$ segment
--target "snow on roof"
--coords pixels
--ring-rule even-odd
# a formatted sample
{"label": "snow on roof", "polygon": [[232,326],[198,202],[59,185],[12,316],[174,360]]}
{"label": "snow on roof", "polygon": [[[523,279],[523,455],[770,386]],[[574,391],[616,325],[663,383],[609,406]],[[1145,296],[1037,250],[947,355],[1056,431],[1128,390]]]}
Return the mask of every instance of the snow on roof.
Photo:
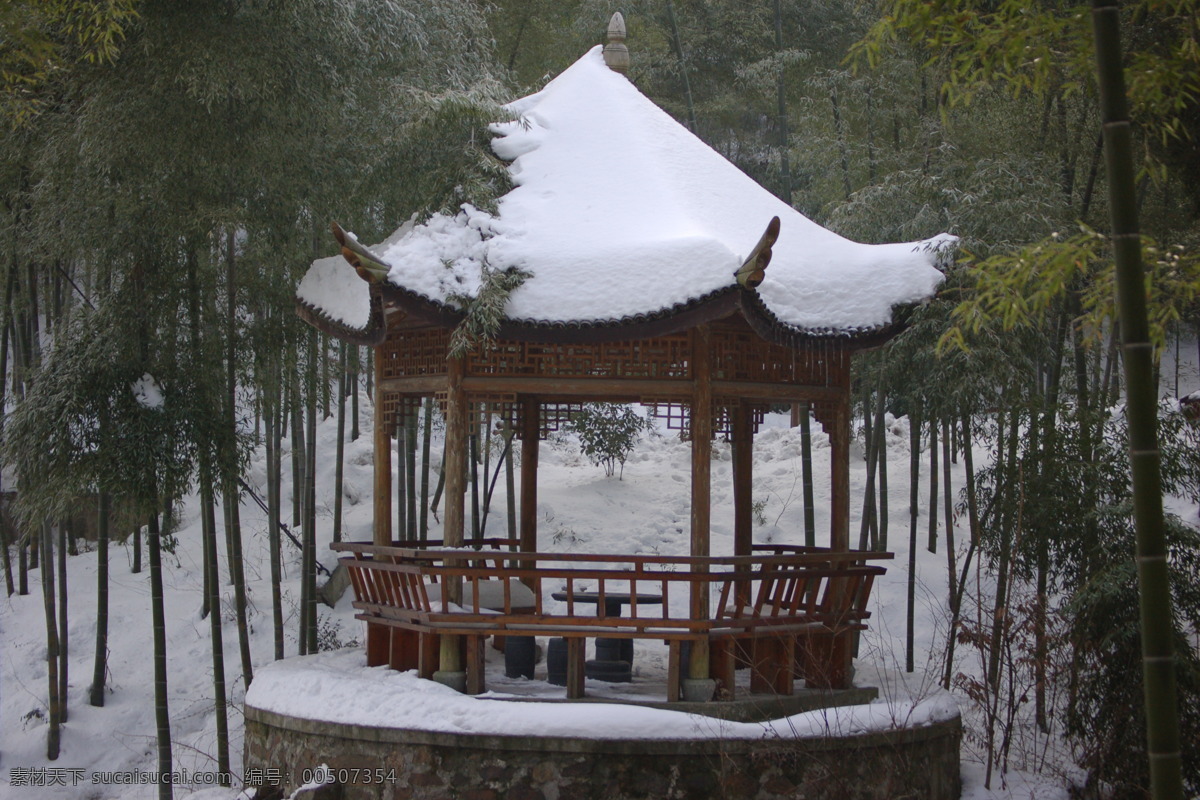
{"label": "snow on roof", "polygon": [[352,329],[365,330],[368,326],[370,318],[370,300],[368,284],[359,279],[349,267],[341,255],[315,260],[301,281],[296,294],[300,302],[320,310],[325,316]]}
{"label": "snow on roof", "polygon": [[[519,268],[532,275],[510,295],[506,316],[513,321],[602,323],[663,312],[735,285],[734,275],[775,215],[781,218],[781,231],[758,296],[781,323],[803,330],[860,330],[891,323],[893,307],[931,297],[943,276],[936,266],[957,239],[945,234],[918,243],[859,245],[821,227],[773,196],[640,93],[625,77],[607,68],[598,45],[539,92],[510,104],[516,120],[494,125],[493,150],[507,162],[516,187],[500,200],[496,217],[467,205],[455,216],[439,214],[394,236],[373,250],[390,266],[390,283],[444,304],[455,294],[474,294],[483,269]],[[325,298],[323,287],[301,285],[301,299],[344,322],[341,296]],[[341,270],[345,283],[360,283],[348,268]]]}

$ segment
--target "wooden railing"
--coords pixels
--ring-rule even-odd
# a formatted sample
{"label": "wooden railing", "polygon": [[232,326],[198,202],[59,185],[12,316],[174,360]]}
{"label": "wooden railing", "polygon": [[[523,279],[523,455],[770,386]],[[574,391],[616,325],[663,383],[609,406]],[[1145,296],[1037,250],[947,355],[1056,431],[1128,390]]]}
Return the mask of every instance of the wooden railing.
{"label": "wooden railing", "polygon": [[[510,540],[489,540],[480,547],[446,549],[433,542],[420,546],[405,542],[387,546],[359,543],[336,543],[356,591],[358,618],[368,622],[368,659],[376,664],[389,663],[398,668],[417,668],[426,678],[434,669],[435,637],[451,635],[466,639],[469,691],[483,691],[481,658],[476,652],[480,638],[489,635],[565,636],[569,659],[581,660],[585,636],[665,640],[669,645],[669,697],[677,697],[680,642],[707,640],[713,653],[712,673],[732,691],[733,671],[740,662],[752,666],[752,689],[791,693],[791,677],[799,670],[811,683],[838,683],[836,671],[803,656],[801,640],[832,639],[865,627],[868,599],[874,578],[885,570],[866,561],[893,557],[887,553],[859,552],[835,553],[826,549],[770,546],[757,555],[708,557],[515,552],[503,549]],[[625,601],[620,614],[608,613],[606,599],[619,594]],[[692,614],[694,597],[709,597],[707,610]],[[582,694],[581,677],[577,685],[567,684],[570,697]],[[550,599],[554,592],[565,598],[561,603]]]}

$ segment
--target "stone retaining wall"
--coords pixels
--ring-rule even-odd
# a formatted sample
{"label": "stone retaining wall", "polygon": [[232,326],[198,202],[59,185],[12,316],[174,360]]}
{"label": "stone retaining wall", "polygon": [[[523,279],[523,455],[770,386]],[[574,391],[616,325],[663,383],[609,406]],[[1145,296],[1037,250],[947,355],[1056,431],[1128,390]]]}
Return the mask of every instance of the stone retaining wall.
{"label": "stone retaining wall", "polygon": [[961,726],[958,718],[928,726],[857,735],[797,739],[721,740],[719,720],[713,720],[713,740],[602,740],[545,737],[462,735],[327,723],[275,714],[246,706],[245,768],[281,776],[286,793],[296,789],[318,765],[326,764],[343,784],[341,794],[347,800],[641,800],[709,800],[713,798],[772,800],[791,798],[842,800],[955,800],[960,796],[959,755]]}

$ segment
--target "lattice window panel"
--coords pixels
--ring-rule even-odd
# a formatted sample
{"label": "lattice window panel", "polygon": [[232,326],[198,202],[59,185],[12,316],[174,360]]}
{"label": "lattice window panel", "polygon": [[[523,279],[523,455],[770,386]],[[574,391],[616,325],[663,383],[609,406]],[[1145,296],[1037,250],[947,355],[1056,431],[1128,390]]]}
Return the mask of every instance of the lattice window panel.
{"label": "lattice window panel", "polygon": [[[493,417],[493,426],[500,422],[513,426],[514,438],[522,439],[523,413],[523,403],[519,401],[516,393],[477,393],[473,392],[466,395],[467,404],[475,408],[480,420],[490,410]],[[540,405],[539,439],[545,440],[550,434],[559,430],[573,415],[583,409],[583,403],[546,403]],[[434,394],[441,411],[445,415],[447,395],[445,391]],[[486,404],[488,409],[480,408]]]}
{"label": "lattice window panel", "polygon": [[[644,402],[652,416],[666,420],[668,429],[680,431],[680,438],[685,441],[691,441],[691,423],[690,405],[689,401],[675,400],[668,401],[656,400]],[[733,424],[733,410],[738,404],[738,400],[714,399],[712,431],[714,438],[719,435],[728,439],[732,436]],[[756,435],[765,417],[766,406],[752,403],[749,407],[751,415],[752,433]]]}
{"label": "lattice window panel", "polygon": [[385,392],[383,398],[384,406],[383,410],[384,416],[384,423],[392,433],[403,417],[416,414],[420,409],[423,396],[389,392]]}
{"label": "lattice window panel", "polygon": [[662,378],[687,379],[690,375],[689,355],[690,349],[687,334],[643,340],[588,344],[555,344],[501,341],[486,350],[469,355],[468,370],[472,375],[499,374],[545,377]]}
{"label": "lattice window panel", "polygon": [[[727,404],[723,403],[716,406],[713,425],[714,435],[719,434],[728,440],[732,437],[733,429],[733,409],[738,402],[734,400]],[[748,407],[751,417],[751,423],[752,435],[757,434],[765,416],[766,406],[753,404]]]}
{"label": "lattice window panel", "polygon": [[[570,420],[571,416],[583,410],[583,403],[548,403],[541,405],[539,435],[541,439],[546,439],[551,433],[556,432],[566,423]],[[517,427],[518,433],[521,428]]]}
{"label": "lattice window panel", "polygon": [[396,330],[389,332],[384,343],[376,349],[376,357],[381,358],[382,375],[384,379],[429,375],[441,375],[447,372],[447,352],[449,344],[449,331],[443,327],[417,330]]}
{"label": "lattice window panel", "polygon": [[725,325],[715,329],[712,339],[712,361],[714,377],[718,379],[814,386],[838,386],[845,367],[846,353],[836,342],[815,340],[798,350],[766,342],[746,325]]}

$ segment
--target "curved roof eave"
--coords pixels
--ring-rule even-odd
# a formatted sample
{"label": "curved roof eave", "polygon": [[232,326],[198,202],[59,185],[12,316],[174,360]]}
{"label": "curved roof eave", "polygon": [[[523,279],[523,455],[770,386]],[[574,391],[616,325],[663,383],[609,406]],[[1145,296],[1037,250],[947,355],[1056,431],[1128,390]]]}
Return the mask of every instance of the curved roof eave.
{"label": "curved roof eave", "polygon": [[295,309],[298,316],[306,322],[329,335],[352,344],[364,346],[375,346],[383,342],[387,331],[382,305],[379,294],[373,291],[370,298],[370,312],[368,322],[365,328],[353,328],[333,318],[319,308],[298,298],[295,302]]}
{"label": "curved roof eave", "polygon": [[[569,321],[505,320],[497,332],[498,338],[525,342],[577,344],[634,340],[675,334],[740,312],[754,331],[766,341],[796,349],[818,342],[854,350],[871,349],[883,345],[907,327],[907,307],[898,307],[893,314],[893,322],[878,327],[849,330],[817,330],[801,329],[782,322],[766,307],[756,291],[730,285],[687,303],[654,313],[618,319],[589,322]],[[401,287],[385,284],[380,287],[379,295],[388,309],[394,308],[415,324],[454,328],[465,318],[465,312]]]}

